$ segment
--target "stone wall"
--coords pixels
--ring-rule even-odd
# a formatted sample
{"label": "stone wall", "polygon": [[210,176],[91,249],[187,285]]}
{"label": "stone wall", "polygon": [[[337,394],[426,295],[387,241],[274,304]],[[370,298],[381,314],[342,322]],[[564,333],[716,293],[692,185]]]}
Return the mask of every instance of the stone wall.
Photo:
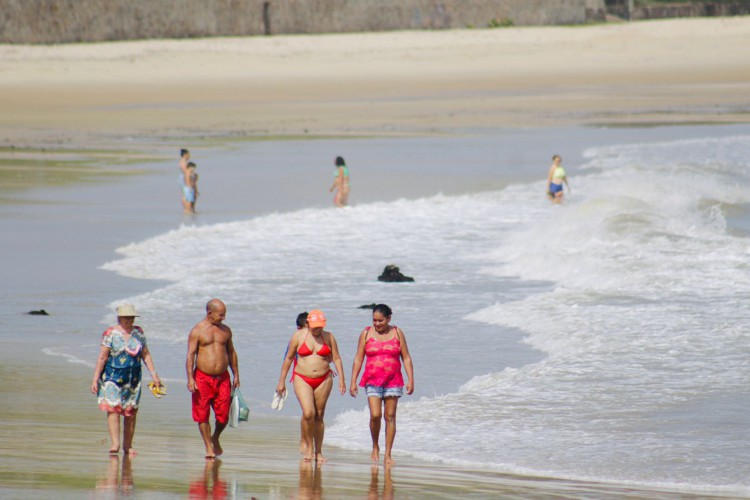
{"label": "stone wall", "polygon": [[240,36],[274,34],[379,31],[409,29],[446,29],[470,27],[577,24],[583,23],[604,11],[604,0],[0,0],[0,43],[56,43],[158,38],[176,38],[218,36]]}
{"label": "stone wall", "polygon": [[750,14],[750,2],[746,2],[726,3],[727,2],[718,3],[704,2],[687,5],[683,4],[671,4],[644,6],[639,7],[634,10],[631,20],[653,19],[683,17],[702,17],[725,16],[746,15]]}
{"label": "stone wall", "polygon": [[606,22],[606,11],[605,0],[586,0],[584,8],[585,8],[585,15],[586,21],[601,22]]}
{"label": "stone wall", "polygon": [[254,16],[253,7],[260,2],[252,0],[0,0],[0,43],[61,43],[153,38],[173,38],[252,34],[262,33],[262,22],[259,14]]}
{"label": "stone wall", "polygon": [[636,20],[690,17],[704,17],[750,15],[750,0],[739,0],[735,2],[702,2],[680,3],[665,3],[649,5],[636,5],[632,13],[628,13],[627,0],[606,0],[607,5],[606,9],[608,13],[625,19]]}

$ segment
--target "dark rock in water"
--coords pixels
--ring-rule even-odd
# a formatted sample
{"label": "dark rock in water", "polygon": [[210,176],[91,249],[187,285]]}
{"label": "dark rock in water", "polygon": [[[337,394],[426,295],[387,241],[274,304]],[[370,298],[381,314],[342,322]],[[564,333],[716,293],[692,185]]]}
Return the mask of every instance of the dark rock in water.
{"label": "dark rock in water", "polygon": [[383,273],[378,277],[378,281],[389,282],[412,282],[415,280],[411,277],[409,277],[402,274],[397,266],[393,265],[387,265],[384,269]]}
{"label": "dark rock in water", "polygon": [[49,313],[48,313],[43,309],[39,310],[33,310],[28,312],[27,314],[31,315],[48,316],[49,316]]}
{"label": "dark rock in water", "polygon": [[374,308],[378,305],[374,303],[370,304],[368,304],[359,306],[359,309],[367,309],[374,310]]}

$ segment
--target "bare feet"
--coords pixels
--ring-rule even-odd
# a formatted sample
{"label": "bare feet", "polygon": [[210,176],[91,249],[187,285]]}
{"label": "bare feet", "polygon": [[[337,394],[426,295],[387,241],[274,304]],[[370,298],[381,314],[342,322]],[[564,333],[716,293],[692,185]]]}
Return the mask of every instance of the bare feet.
{"label": "bare feet", "polygon": [[127,449],[123,448],[123,452],[130,457],[134,457],[138,455],[137,451],[133,448],[129,448]]}
{"label": "bare feet", "polygon": [[323,453],[318,453],[316,456],[316,461],[319,465],[328,461],[322,454]]}
{"label": "bare feet", "polygon": [[206,443],[206,447],[205,458],[208,459],[214,459],[216,456],[213,446],[211,443]]}
{"label": "bare feet", "polygon": [[372,450],[371,456],[371,460],[374,462],[378,462],[379,460],[379,446],[374,446]]}
{"label": "bare feet", "polygon": [[384,464],[388,466],[391,465],[395,464],[395,462],[390,455],[386,455],[384,460]]}
{"label": "bare feet", "polygon": [[212,441],[214,456],[217,457],[221,456],[223,454],[223,450],[220,444],[219,439],[214,437],[213,439],[212,437]]}
{"label": "bare feet", "polygon": [[117,441],[111,441],[111,445],[109,449],[109,454],[112,455],[117,455],[119,452],[120,448],[120,444],[119,440]]}

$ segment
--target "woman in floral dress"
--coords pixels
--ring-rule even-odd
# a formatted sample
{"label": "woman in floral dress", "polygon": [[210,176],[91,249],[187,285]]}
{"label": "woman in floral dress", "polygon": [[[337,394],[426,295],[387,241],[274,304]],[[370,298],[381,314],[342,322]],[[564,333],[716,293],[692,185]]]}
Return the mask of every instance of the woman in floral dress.
{"label": "woman in floral dress", "polygon": [[123,415],[123,451],[130,456],[135,456],[136,452],[132,445],[135,430],[136,418],[141,392],[141,360],[145,363],[155,384],[160,387],[161,382],[155,369],[152,358],[146,343],[146,338],[142,329],[134,324],[136,313],[134,306],[130,304],[123,304],[116,309],[118,324],[109,328],[103,333],[100,352],[96,365],[91,386],[91,392],[98,395],[99,408],[107,413],[107,423],[111,441],[110,454],[118,454],[120,447],[120,415]]}

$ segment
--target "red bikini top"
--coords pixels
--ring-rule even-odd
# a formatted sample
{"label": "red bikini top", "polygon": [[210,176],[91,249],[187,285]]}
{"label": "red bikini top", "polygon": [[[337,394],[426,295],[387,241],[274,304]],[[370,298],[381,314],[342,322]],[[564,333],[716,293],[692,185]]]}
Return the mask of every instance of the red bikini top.
{"label": "red bikini top", "polygon": [[[302,343],[301,347],[298,348],[297,352],[299,356],[305,357],[315,353],[307,346],[306,341],[309,330],[308,330]],[[315,354],[324,357],[331,355],[332,352],[330,347],[324,342],[323,345]]]}

